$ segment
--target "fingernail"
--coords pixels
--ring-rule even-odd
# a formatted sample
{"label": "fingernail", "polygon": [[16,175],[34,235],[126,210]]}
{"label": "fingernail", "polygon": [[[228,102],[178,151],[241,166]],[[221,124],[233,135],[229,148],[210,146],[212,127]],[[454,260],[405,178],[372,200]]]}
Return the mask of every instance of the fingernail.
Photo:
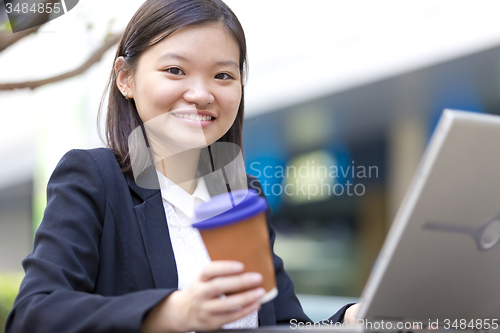
{"label": "fingernail", "polygon": [[254,282],[258,282],[262,281],[262,275],[259,273],[250,273],[250,279]]}
{"label": "fingernail", "polygon": [[244,266],[242,263],[238,262],[234,262],[233,266],[235,270],[243,270]]}
{"label": "fingernail", "polygon": [[265,290],[264,288],[260,288],[255,291],[255,295],[256,297],[260,297],[265,295]]}

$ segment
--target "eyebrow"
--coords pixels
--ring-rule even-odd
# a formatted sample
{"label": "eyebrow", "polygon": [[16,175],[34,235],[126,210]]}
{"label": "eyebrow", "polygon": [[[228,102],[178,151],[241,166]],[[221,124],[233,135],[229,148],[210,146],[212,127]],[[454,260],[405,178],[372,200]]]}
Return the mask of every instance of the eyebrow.
{"label": "eyebrow", "polygon": [[[175,59],[187,62],[191,62],[189,59],[181,55],[174,53],[168,53],[161,55],[158,61],[159,62],[164,61],[170,59]],[[223,61],[220,61],[215,63],[215,65],[220,66],[224,66],[226,65],[233,66],[239,69],[239,66],[237,62],[232,60],[227,60]]]}

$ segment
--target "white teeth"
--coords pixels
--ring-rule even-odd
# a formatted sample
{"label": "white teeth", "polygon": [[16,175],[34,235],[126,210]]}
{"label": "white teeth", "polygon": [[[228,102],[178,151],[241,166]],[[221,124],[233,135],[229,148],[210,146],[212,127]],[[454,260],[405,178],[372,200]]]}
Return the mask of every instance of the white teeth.
{"label": "white teeth", "polygon": [[200,121],[207,121],[212,120],[215,119],[210,116],[203,115],[187,114],[179,114],[173,113],[172,115],[176,117],[188,119]]}

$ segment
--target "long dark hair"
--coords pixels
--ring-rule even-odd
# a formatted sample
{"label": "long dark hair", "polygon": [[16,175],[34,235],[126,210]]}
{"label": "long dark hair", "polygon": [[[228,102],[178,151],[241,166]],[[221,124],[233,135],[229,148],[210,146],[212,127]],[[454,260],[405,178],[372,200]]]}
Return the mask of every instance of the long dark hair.
{"label": "long dark hair", "polygon": [[[102,106],[109,88],[109,94],[105,130],[107,146],[112,149],[124,173],[132,173],[128,143],[128,137],[133,130],[142,124],[133,99],[126,100],[116,85],[117,74],[114,69],[115,60],[122,55],[128,64],[126,70],[133,74],[140,56],[150,47],[158,43],[180,28],[192,25],[201,25],[216,22],[223,23],[233,36],[238,44],[240,53],[239,66],[241,77],[245,78],[247,70],[247,55],[245,35],[239,20],[228,6],[220,0],[146,0],[134,15],[127,26],[119,43],[109,78],[100,103],[98,115],[98,127],[102,113]],[[244,108],[244,90],[242,84],[242,95],[236,119],[229,130],[218,142],[230,142],[238,145],[243,153],[242,131]]]}

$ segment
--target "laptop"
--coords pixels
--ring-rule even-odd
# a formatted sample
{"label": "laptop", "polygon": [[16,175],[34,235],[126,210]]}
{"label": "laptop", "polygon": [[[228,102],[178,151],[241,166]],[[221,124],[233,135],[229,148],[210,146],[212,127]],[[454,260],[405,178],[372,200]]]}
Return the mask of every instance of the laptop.
{"label": "laptop", "polygon": [[422,323],[426,326],[456,329],[482,329],[488,328],[483,324],[489,322],[491,330],[500,323],[500,116],[450,110],[445,110],[442,115],[424,154],[417,171],[397,214],[381,251],[363,292],[358,318],[366,323],[387,322]]}

